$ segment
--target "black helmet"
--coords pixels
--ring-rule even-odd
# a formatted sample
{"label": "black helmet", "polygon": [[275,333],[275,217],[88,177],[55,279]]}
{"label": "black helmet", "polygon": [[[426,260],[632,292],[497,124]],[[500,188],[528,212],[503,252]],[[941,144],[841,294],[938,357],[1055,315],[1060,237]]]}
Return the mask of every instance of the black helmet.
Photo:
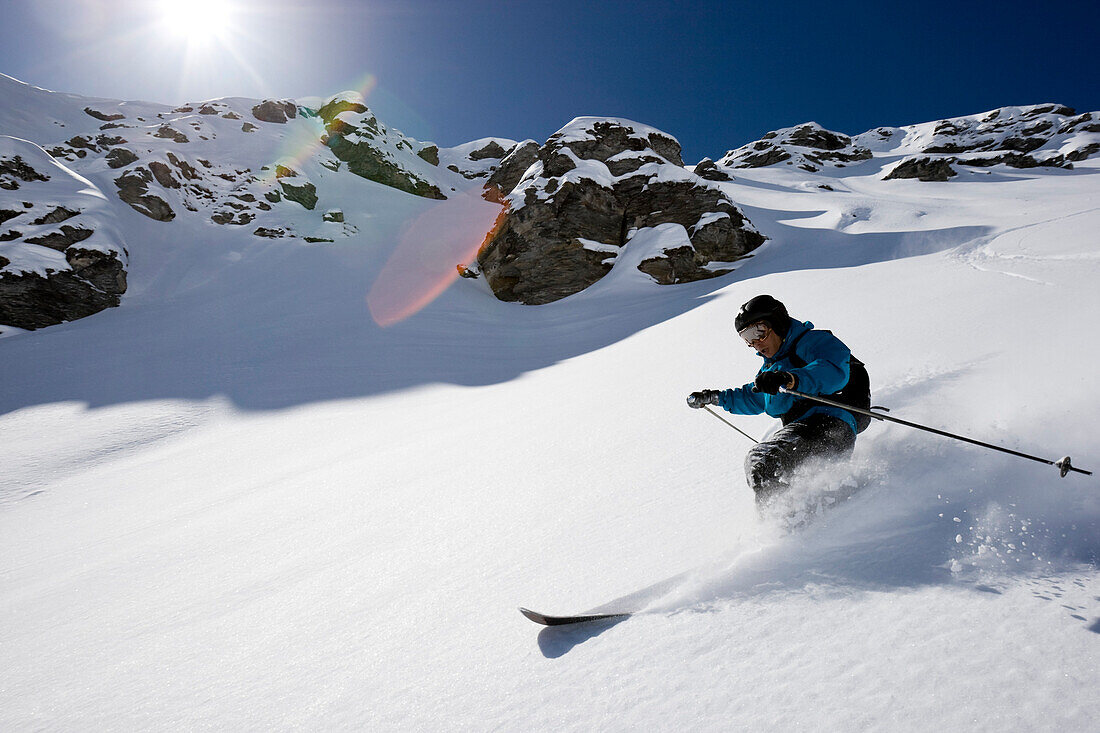
{"label": "black helmet", "polygon": [[785,338],[790,326],[790,317],[783,303],[769,295],[758,295],[742,305],[735,319],[735,327],[738,332],[754,323],[763,321],[769,325],[781,338]]}

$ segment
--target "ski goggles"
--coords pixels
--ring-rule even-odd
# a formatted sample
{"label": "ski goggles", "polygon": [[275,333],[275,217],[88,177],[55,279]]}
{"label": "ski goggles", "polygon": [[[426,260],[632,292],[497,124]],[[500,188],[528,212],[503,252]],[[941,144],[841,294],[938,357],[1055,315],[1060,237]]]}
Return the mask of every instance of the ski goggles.
{"label": "ski goggles", "polygon": [[770,329],[766,323],[758,322],[750,325],[738,332],[739,336],[751,347],[757,342],[764,338],[768,333]]}

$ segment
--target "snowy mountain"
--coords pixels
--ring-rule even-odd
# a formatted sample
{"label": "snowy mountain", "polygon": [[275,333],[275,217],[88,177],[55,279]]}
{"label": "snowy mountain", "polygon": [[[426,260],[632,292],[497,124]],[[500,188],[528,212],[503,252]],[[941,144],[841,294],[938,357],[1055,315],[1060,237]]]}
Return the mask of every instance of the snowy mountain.
{"label": "snowy mountain", "polygon": [[[795,496],[816,516],[796,532],[757,516],[740,466],[750,441],[683,403],[689,391],[749,382],[759,360],[732,332],[736,307],[760,292],[780,297],[795,316],[836,332],[869,367],[874,401],[895,416],[1093,470],[1100,466],[1096,345],[1100,163],[1092,152],[1097,116],[1020,106],[963,118],[848,136],[801,124],[768,139],[792,157],[751,168],[726,158],[678,166],[654,146],[639,152],[640,167],[719,193],[765,240],[726,275],[666,286],[637,266],[699,222],[663,222],[628,240],[601,278],[574,294],[538,307],[500,301],[484,277],[460,280],[455,263],[473,263],[503,210],[480,195],[485,182],[533,192],[613,171],[595,154],[552,177],[532,169],[547,143],[488,138],[448,150],[402,136],[347,95],[317,100],[208,100],[173,106],[56,94],[0,77],[0,211],[4,278],[67,274],[121,305],[34,331],[0,325],[0,624],[0,729],[639,730],[1089,730],[1100,713],[1100,488],[1099,480],[880,421],[860,436],[851,464],[822,474]],[[519,605],[550,613],[632,610],[627,620],[544,630],[517,613]],[[910,157],[949,160],[949,181],[890,178],[889,174]],[[749,434],[763,437],[772,420],[726,416]],[[829,508],[819,492],[841,486],[853,495]],[[1064,165],[1013,166],[1013,153]],[[1044,141],[1026,152],[1012,139]],[[962,162],[1005,155],[988,166]]]}
{"label": "snowy mountain", "polygon": [[[815,173],[825,167],[840,168],[876,157],[905,156],[901,163],[890,171],[888,178],[916,178],[941,181],[958,174],[950,168],[950,163],[981,168],[1003,165],[1014,168],[1059,167],[1072,169],[1074,162],[1085,160],[1100,151],[1100,112],[1078,114],[1071,108],[1056,103],[1021,107],[1006,107],[979,114],[897,128],[881,127],[853,137],[827,130],[814,122],[770,132],[757,141],[728,152],[719,161],[720,165],[732,168],[755,168],[783,164]],[[919,162],[934,172],[921,174]]]}

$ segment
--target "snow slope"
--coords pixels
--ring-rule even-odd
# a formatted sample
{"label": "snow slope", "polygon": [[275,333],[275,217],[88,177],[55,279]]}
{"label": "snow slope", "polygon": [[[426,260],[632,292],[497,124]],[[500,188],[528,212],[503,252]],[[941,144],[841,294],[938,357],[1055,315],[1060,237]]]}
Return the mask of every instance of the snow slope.
{"label": "snow slope", "polygon": [[[1089,730],[1100,715],[1100,482],[896,426],[875,424],[861,438],[849,472],[863,488],[793,535],[757,518],[739,465],[749,442],[683,402],[688,391],[747,382],[758,361],[731,329],[736,306],[761,291],[780,297],[795,315],[834,331],[869,365],[876,401],[900,416],[1095,470],[1100,464],[1096,346],[1100,166],[1091,160],[1066,170],[966,172],[947,184],[880,180],[896,157],[825,171],[741,170],[725,189],[770,241],[730,277],[662,288],[622,261],[594,287],[549,306],[529,307],[496,302],[479,281],[458,280],[420,311],[383,329],[367,308],[379,273],[393,260],[415,262],[403,233],[445,205],[357,179],[319,191],[364,227],[327,247],[270,239],[184,217],[166,226],[119,207],[130,256],[131,288],[121,306],[79,321],[0,339],[0,625],[0,728],[7,730],[470,730],[928,730]],[[628,606],[640,612],[624,622],[541,630],[515,611],[520,604],[550,613]],[[766,418],[730,418],[758,437],[771,426]]]}

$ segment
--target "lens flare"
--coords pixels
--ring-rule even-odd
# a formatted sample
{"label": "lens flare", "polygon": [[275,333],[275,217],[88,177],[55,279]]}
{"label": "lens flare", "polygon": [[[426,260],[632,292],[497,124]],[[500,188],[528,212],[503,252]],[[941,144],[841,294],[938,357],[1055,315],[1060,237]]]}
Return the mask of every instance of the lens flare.
{"label": "lens flare", "polygon": [[[275,179],[276,166],[285,166],[297,172],[301,172],[305,163],[315,157],[325,146],[319,135],[324,131],[319,129],[294,131],[298,128],[291,128],[282,140],[273,164],[258,177],[269,182]],[[351,90],[359,94],[365,105],[370,94],[378,86],[377,76],[368,72]]]}
{"label": "lens flare", "polygon": [[458,265],[470,262],[503,223],[507,210],[496,195],[483,198],[477,191],[469,191],[455,196],[434,206],[416,219],[404,235],[386,264],[379,273],[366,298],[368,308],[374,321],[382,327],[392,326],[415,314],[433,301],[459,277]]}

